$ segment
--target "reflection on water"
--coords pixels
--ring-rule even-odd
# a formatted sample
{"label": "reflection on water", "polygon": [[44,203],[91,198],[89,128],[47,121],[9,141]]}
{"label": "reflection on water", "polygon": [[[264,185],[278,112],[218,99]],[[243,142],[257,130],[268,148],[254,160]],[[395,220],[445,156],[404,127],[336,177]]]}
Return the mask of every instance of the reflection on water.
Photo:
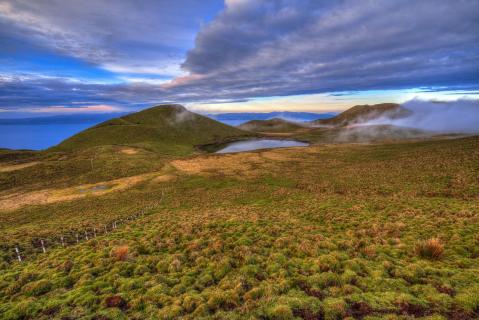
{"label": "reflection on water", "polygon": [[262,149],[273,148],[296,147],[300,147],[307,146],[310,144],[294,140],[285,140],[263,139],[253,139],[255,140],[250,140],[233,142],[228,144],[223,148],[215,152],[218,153],[234,153]]}

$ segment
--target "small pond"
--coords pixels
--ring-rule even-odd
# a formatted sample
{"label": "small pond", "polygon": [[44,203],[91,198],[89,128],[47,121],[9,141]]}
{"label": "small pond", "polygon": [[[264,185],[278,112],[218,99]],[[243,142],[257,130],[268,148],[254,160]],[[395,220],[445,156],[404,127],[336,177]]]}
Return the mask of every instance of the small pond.
{"label": "small pond", "polygon": [[295,140],[264,139],[253,139],[251,140],[246,140],[233,142],[222,145],[215,153],[233,153],[263,149],[274,148],[297,147],[302,147],[310,145],[307,143]]}

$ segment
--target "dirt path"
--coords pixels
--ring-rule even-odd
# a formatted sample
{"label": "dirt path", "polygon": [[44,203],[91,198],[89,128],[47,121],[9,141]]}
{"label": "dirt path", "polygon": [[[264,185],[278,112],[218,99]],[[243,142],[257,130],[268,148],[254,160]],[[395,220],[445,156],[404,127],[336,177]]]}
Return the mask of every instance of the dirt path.
{"label": "dirt path", "polygon": [[[160,181],[163,175],[156,173],[148,173],[146,174],[139,175],[93,184],[86,184],[60,189],[45,189],[36,191],[15,193],[0,196],[0,210],[11,211],[29,205],[33,205],[46,204],[63,201],[67,201],[82,198],[86,196],[99,196],[116,191],[124,190],[133,186],[143,181],[154,178]],[[165,182],[172,178],[170,177],[164,179]]]}
{"label": "dirt path", "polygon": [[40,162],[31,162],[27,163],[12,165],[0,165],[0,172],[9,172],[13,171],[18,170],[32,166],[33,166],[39,163]]}

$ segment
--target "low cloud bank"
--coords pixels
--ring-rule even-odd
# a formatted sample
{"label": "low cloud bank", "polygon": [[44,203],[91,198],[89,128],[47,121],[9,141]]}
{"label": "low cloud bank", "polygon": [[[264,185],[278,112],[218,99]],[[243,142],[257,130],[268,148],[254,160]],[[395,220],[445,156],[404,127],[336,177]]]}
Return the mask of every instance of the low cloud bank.
{"label": "low cloud bank", "polygon": [[362,125],[392,125],[402,127],[406,127],[428,131],[448,133],[479,133],[479,100],[461,100],[446,102],[438,102],[418,100],[411,100],[401,105],[405,108],[412,111],[410,115],[403,118],[392,119],[388,117],[382,117],[372,120],[365,121],[360,123]]}

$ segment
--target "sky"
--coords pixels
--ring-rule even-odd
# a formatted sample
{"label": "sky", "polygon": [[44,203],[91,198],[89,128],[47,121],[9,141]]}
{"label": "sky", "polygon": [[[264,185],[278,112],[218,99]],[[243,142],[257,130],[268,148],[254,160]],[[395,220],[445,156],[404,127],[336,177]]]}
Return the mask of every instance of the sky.
{"label": "sky", "polygon": [[460,99],[479,99],[479,0],[310,0],[85,0],[0,0],[0,118],[40,116],[75,113],[97,113],[139,110],[160,103],[180,103],[197,112],[340,111],[357,104],[369,104],[383,102],[404,102],[414,99],[449,101]]}

